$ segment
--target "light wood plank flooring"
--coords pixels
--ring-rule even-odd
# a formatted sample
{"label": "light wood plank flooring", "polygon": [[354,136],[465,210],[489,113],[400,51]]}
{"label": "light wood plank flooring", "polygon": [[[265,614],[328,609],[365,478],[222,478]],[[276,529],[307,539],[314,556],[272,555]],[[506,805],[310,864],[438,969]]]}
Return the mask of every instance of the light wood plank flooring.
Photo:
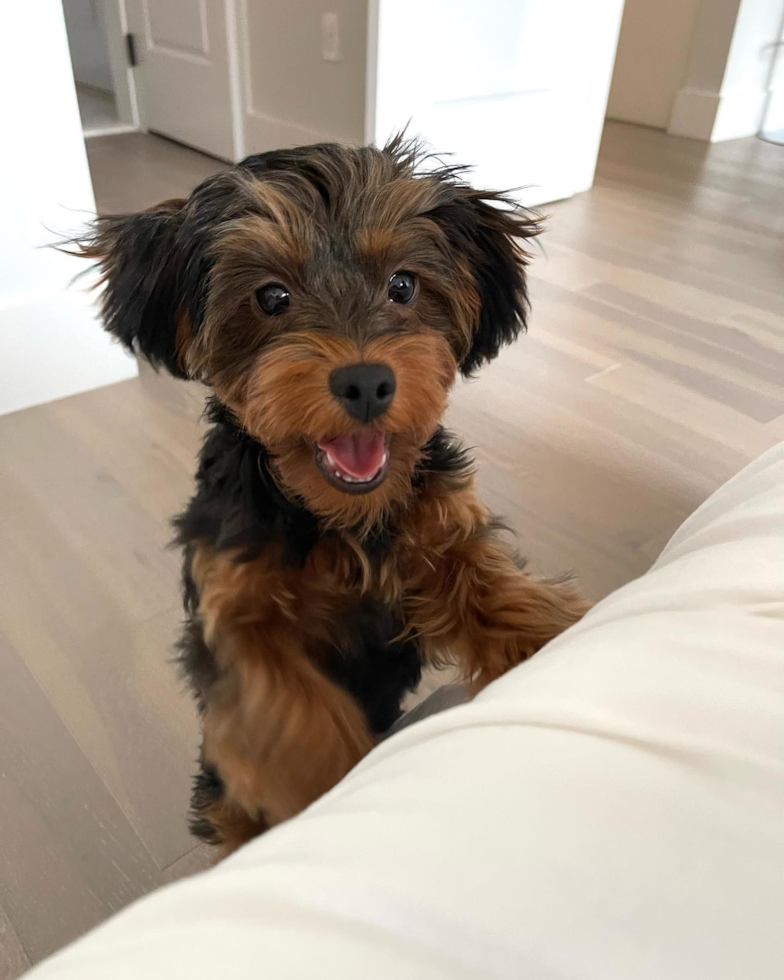
{"label": "light wood plank flooring", "polygon": [[[607,126],[594,190],[551,207],[550,229],[532,268],[533,313],[530,333],[473,383],[459,386],[449,421],[477,451],[483,495],[519,532],[521,549],[545,572],[573,568],[596,599],[645,571],[677,525],[719,485],[752,458],[784,437],[784,252],[784,149],[751,139],[711,146],[621,124]],[[143,371],[139,379],[0,418],[0,939],[0,980],[7,980],[145,891],[205,865],[205,854],[194,848],[183,823],[198,737],[193,707],[167,658],[180,619],[177,556],[166,549],[169,517],[188,496],[200,431],[201,390]],[[131,210],[184,193],[221,164],[156,137],[134,134],[87,141],[100,210]]]}

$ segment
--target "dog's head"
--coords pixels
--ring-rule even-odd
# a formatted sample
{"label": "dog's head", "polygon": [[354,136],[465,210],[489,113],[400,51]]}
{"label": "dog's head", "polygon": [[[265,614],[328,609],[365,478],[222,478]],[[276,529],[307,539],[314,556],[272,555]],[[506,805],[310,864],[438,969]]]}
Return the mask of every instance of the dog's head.
{"label": "dog's head", "polygon": [[496,193],[474,190],[463,181],[460,168],[419,171],[417,146],[398,138],[383,150],[326,144],[261,154],[204,181],[187,199],[168,201],[140,214],[99,217],[80,251],[99,260],[106,286],[101,303],[106,328],[127,346],[177,376],[204,380],[250,434],[268,447],[280,483],[322,517],[342,525],[366,524],[408,495],[421,450],[437,426],[457,373],[469,374],[526,326],[525,254],[520,243],[538,232],[537,220]]}

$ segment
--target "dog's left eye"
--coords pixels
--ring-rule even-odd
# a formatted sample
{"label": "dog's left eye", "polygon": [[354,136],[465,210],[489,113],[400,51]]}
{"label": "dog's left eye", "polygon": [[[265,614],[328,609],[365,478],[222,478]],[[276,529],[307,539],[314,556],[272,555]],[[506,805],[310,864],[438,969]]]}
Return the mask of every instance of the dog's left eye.
{"label": "dog's left eye", "polygon": [[390,277],[388,285],[388,297],[392,302],[400,304],[408,304],[414,299],[416,292],[416,279],[413,274],[406,272],[397,272]]}
{"label": "dog's left eye", "polygon": [[256,299],[261,310],[265,314],[271,316],[279,315],[287,310],[290,304],[290,295],[287,289],[283,285],[276,283],[265,285],[256,291]]}

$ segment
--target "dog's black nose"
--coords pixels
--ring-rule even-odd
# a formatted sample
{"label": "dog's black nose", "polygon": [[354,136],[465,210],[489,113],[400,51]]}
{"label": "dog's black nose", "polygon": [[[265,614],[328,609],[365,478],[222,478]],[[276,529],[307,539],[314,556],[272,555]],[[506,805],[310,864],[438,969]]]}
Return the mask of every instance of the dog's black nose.
{"label": "dog's black nose", "polygon": [[356,364],[334,370],[330,376],[329,383],[332,394],[339,400],[350,415],[363,422],[368,422],[376,418],[386,411],[394,396],[396,385],[395,376],[388,366],[380,364]]}

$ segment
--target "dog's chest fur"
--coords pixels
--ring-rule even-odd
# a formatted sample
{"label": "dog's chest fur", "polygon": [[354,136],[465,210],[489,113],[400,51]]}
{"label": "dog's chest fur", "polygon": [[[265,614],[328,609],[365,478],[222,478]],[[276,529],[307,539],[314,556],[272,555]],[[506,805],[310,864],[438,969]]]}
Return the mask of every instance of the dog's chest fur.
{"label": "dog's chest fur", "polygon": [[[418,683],[422,667],[417,643],[404,637],[394,559],[397,534],[393,527],[362,541],[324,528],[312,513],[283,495],[271,477],[265,448],[241,430],[216,404],[209,411],[215,425],[206,438],[200,458],[196,493],[176,523],[179,543],[184,547],[184,598],[188,620],[181,648],[181,661],[200,702],[228,664],[219,663],[213,654],[212,625],[224,618],[258,621],[294,645],[353,696],[365,713],[372,732],[383,733],[398,716],[402,697]],[[415,480],[421,492],[431,474],[452,472],[466,464],[463,455],[441,430],[434,437]]]}

